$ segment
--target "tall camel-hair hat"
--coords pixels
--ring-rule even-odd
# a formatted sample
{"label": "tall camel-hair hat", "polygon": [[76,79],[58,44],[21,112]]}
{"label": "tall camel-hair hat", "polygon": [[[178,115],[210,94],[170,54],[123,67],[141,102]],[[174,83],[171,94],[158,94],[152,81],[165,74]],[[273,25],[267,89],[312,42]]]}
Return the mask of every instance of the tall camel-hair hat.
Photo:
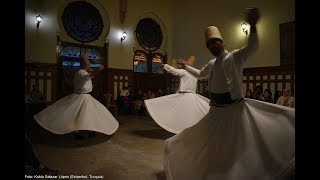
{"label": "tall camel-hair hat", "polygon": [[[191,56],[187,58],[186,61],[188,65],[193,66],[195,62],[195,56]],[[172,64],[170,65],[176,68],[178,68],[179,67],[176,61],[176,59],[172,59]]]}
{"label": "tall camel-hair hat", "polygon": [[213,26],[210,26],[206,28],[205,34],[206,42],[211,39],[216,38],[217,38],[223,41],[222,37],[217,27]]}

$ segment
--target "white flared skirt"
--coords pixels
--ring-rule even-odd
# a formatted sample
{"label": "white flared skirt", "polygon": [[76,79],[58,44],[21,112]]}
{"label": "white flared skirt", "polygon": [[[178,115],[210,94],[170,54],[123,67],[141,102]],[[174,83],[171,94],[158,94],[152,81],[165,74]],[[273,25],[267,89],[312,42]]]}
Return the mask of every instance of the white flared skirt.
{"label": "white flared skirt", "polygon": [[147,109],[150,115],[157,124],[166,130],[172,133],[176,134],[187,128],[192,126],[197,123],[208,113],[210,108],[209,104],[210,100],[198,94],[192,93],[181,93],[177,94],[173,94],[152,99],[149,99],[144,101]]}
{"label": "white flared skirt", "polygon": [[34,116],[35,120],[44,128],[49,131],[56,134],[66,134],[75,131],[81,130],[85,130],[94,131],[109,135],[113,134],[117,130],[119,126],[118,122],[108,110],[105,106],[98,101],[89,94],[77,94],[73,93],[59,100]]}
{"label": "white flared skirt", "polygon": [[170,138],[165,141],[164,160],[165,171],[167,180],[226,180],[269,180],[280,179],[295,163],[295,110],[292,108],[250,99],[246,99],[237,103],[227,107],[211,107],[209,113],[205,116],[195,125]]}

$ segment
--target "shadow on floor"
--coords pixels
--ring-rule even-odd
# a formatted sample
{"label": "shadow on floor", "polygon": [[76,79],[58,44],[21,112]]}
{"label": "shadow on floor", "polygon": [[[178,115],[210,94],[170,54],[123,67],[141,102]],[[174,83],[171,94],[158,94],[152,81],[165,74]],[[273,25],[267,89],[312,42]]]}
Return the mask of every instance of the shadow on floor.
{"label": "shadow on floor", "polygon": [[169,138],[175,135],[176,134],[174,134],[163,129],[154,129],[150,130],[144,130],[132,131],[132,133],[137,135],[149,138],[156,139],[162,139],[164,140]]}

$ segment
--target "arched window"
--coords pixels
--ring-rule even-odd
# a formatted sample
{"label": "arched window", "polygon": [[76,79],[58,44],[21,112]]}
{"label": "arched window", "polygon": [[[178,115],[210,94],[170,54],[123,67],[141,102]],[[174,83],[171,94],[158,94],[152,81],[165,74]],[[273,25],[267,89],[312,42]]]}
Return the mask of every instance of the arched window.
{"label": "arched window", "polygon": [[164,61],[164,56],[160,53],[155,52],[160,48],[163,41],[163,33],[160,25],[157,21],[150,17],[146,17],[139,20],[136,27],[135,32],[135,37],[139,44],[144,50],[136,50],[134,54],[134,60],[133,62],[134,72],[143,72],[159,74],[164,74],[164,70],[160,66]]}
{"label": "arched window", "polygon": [[63,12],[62,19],[63,25],[67,33],[74,39],[80,42],[85,43],[91,42],[98,39],[102,32],[103,28],[103,22],[102,17],[98,9],[89,3],[84,1],[76,1],[68,4],[65,8]]}
{"label": "arched window", "polygon": [[154,20],[150,18],[143,18],[145,19],[141,19],[138,23],[135,31],[136,35],[136,37],[140,46],[144,49],[149,52],[153,52],[157,50],[158,50],[162,43],[163,37],[161,28],[159,24]]}
{"label": "arched window", "polygon": [[152,62],[152,73],[161,74],[165,73],[164,72],[163,68],[160,68],[160,66],[163,62],[163,58],[162,54],[158,53],[154,53],[153,55]]}
{"label": "arched window", "polygon": [[147,72],[147,54],[143,51],[138,50],[134,52],[133,66],[134,72]]}
{"label": "arched window", "polygon": [[[147,73],[164,74],[164,72],[163,68],[160,68],[160,66],[163,62],[164,64],[164,56],[160,53],[152,53],[148,54],[148,53],[142,50],[137,50],[134,52],[133,63],[133,70],[134,72]],[[149,66],[152,69],[148,69]],[[151,58],[153,59],[148,59],[148,57]]]}

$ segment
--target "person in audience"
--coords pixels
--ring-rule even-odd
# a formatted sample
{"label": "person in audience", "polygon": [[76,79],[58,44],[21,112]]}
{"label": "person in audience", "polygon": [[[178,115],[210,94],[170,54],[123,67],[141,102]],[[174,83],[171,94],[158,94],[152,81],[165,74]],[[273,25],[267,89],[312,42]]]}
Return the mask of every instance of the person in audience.
{"label": "person in audience", "polygon": [[254,98],[252,91],[249,89],[246,90],[246,94],[245,98],[255,99]]}
{"label": "person in audience", "polygon": [[34,104],[35,103],[46,103],[46,102],[41,91],[39,89],[39,84],[35,84],[31,87],[33,87],[30,93],[31,98]]}
{"label": "person in audience", "polygon": [[270,89],[265,89],[264,92],[263,97],[263,101],[271,103],[275,103],[274,102],[272,98],[272,93]]}
{"label": "person in audience", "polygon": [[295,99],[294,97],[290,95],[290,90],[287,88],[286,87],[283,91],[283,96],[279,97],[276,104],[277,104],[293,108],[295,107]]}
{"label": "person in audience", "polygon": [[147,92],[143,92],[143,98],[144,100],[148,99],[148,93]]}
{"label": "person in audience", "polygon": [[32,105],[32,99],[30,93],[28,93],[26,86],[25,88],[25,108],[26,112],[30,112],[29,110],[30,108],[31,103]]}
{"label": "person in audience", "polygon": [[254,95],[254,99],[263,101],[263,92],[261,91],[263,91],[261,86],[259,85],[258,84],[255,88]]}
{"label": "person in audience", "polygon": [[130,96],[129,95],[130,93],[127,86],[123,86],[123,88],[120,93],[120,97]]}
{"label": "person in audience", "polygon": [[27,135],[28,134],[25,134],[24,149],[24,158],[25,164],[24,162],[25,168],[25,175],[32,175],[30,176],[37,175],[58,175],[58,171],[56,170],[51,169],[46,166],[42,164],[35,154],[32,143]]}
{"label": "person in audience", "polygon": [[39,112],[45,108],[46,108],[46,103],[47,103],[42,93],[39,88],[39,84],[34,84],[30,93],[31,101],[31,103],[29,105],[30,111],[33,115]]}
{"label": "person in audience", "polygon": [[164,95],[168,95],[173,93],[170,92],[170,88],[171,87],[167,86],[164,91]]}
{"label": "person in audience", "polygon": [[119,105],[126,114],[131,114],[133,110],[133,97],[131,92],[132,88],[129,84],[128,86],[124,86],[120,93],[119,101],[120,101]]}
{"label": "person in audience", "polygon": [[[161,67],[165,69],[169,73],[175,76],[179,76],[180,82],[178,88],[175,94],[168,95],[152,99],[148,99],[144,101],[147,109],[150,115],[157,124],[169,132],[177,134],[186,128],[192,126],[198,122],[209,110],[209,99],[206,98],[196,93],[198,79],[183,69],[176,68],[167,64],[161,64],[160,68]],[[189,65],[194,63],[194,58],[192,55],[188,60]],[[189,104],[187,103],[197,102],[197,104]]]}
{"label": "person in audience", "polygon": [[[188,65],[186,61],[182,60],[177,61],[180,66],[196,77],[203,78],[208,78],[210,94],[210,110],[198,123],[167,139],[164,144],[164,168],[167,180],[197,180],[201,179],[206,180],[212,179],[223,180],[258,180],[282,179],[283,172],[287,169],[287,165],[294,159],[295,153],[295,113],[294,109],[284,107],[247,98],[243,98],[244,95],[242,87],[243,83],[243,66],[246,61],[258,48],[258,37],[256,24],[260,16],[257,8],[248,8],[246,11],[246,20],[250,25],[250,31],[247,44],[241,48],[231,51],[227,51],[224,46],[224,41],[217,27],[215,26],[208,26],[205,32],[206,46],[209,51],[214,57],[205,65],[200,70]],[[192,106],[198,103],[197,100],[189,103],[185,102],[186,106]],[[180,112],[182,115],[186,112]]]}
{"label": "person in audience", "polygon": [[144,101],[144,95],[141,89],[139,89],[137,93],[133,96],[133,101],[132,105],[133,103],[134,112],[138,113],[145,114],[146,112]]}
{"label": "person in audience", "polygon": [[157,93],[157,97],[160,97],[164,95],[164,93],[162,89],[158,89]]}
{"label": "person in audience", "polygon": [[151,88],[150,87],[147,91],[147,98],[145,99],[151,99],[156,98],[156,96],[154,92],[153,92]]}
{"label": "person in audience", "polygon": [[123,86],[123,88],[120,92],[120,94],[118,100],[119,107],[125,111],[127,111],[127,107],[128,109],[127,105],[129,100],[129,91],[127,87],[128,86]]}
{"label": "person in audience", "polygon": [[276,90],[274,96],[274,103],[277,103],[278,98],[282,96],[282,91]]}
{"label": "person in audience", "polygon": [[58,134],[65,134],[75,132],[75,139],[82,139],[83,137],[79,131],[83,130],[89,132],[90,137],[94,136],[94,132],[98,132],[109,135],[113,134],[117,130],[119,126],[118,122],[109,111],[106,107],[94,98],[89,94],[92,90],[92,78],[93,78],[104,69],[104,66],[102,65],[94,71],[89,73],[88,71],[90,68],[90,62],[87,56],[81,54],[80,59],[80,69],[75,73],[74,80],[74,93],[71,94],[59,100],[42,111],[33,116],[38,124],[47,130],[53,133]]}
{"label": "person in audience", "polygon": [[32,102],[31,94],[29,92],[28,94],[27,88],[25,85],[25,103],[27,104],[31,104]]}

